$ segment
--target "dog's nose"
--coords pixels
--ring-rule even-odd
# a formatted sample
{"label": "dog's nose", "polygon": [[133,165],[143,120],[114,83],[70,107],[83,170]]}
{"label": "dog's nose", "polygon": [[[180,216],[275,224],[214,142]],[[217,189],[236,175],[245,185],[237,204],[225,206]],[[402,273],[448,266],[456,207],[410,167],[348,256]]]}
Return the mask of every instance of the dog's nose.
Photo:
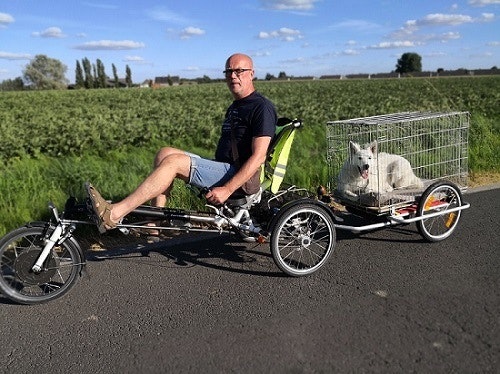
{"label": "dog's nose", "polygon": [[362,167],[362,170],[368,170],[369,169],[369,165],[368,164],[364,164]]}

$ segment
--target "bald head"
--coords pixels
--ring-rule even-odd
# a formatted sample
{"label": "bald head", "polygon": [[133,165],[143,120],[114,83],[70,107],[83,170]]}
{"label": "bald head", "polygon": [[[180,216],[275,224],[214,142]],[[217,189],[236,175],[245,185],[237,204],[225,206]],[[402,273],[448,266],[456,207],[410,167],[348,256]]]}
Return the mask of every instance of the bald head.
{"label": "bald head", "polygon": [[232,55],[226,60],[225,71],[226,83],[233,96],[236,100],[244,98],[248,96],[255,91],[253,83],[254,74],[253,61],[248,55],[237,53]]}
{"label": "bald head", "polygon": [[252,60],[248,55],[240,53],[236,53],[232,55],[226,60],[226,69],[232,66],[230,65],[233,64],[240,64],[245,65],[247,68],[251,68],[253,71],[253,62]]}

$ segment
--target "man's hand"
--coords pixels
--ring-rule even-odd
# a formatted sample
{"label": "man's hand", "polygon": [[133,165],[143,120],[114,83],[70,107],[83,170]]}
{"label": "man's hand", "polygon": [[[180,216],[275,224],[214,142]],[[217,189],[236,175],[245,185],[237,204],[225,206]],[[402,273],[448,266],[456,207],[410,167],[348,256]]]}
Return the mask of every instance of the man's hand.
{"label": "man's hand", "polygon": [[207,201],[215,205],[223,204],[231,195],[235,191],[245,183],[258,169],[265,162],[267,150],[271,141],[271,137],[265,136],[252,138],[252,154],[249,159],[245,162],[236,174],[227,182],[225,186],[215,187],[205,195]]}
{"label": "man's hand", "polygon": [[205,195],[207,201],[215,205],[219,205],[224,203],[230,196],[233,192],[228,188],[224,186],[220,186],[222,187],[215,187],[211,190]]}

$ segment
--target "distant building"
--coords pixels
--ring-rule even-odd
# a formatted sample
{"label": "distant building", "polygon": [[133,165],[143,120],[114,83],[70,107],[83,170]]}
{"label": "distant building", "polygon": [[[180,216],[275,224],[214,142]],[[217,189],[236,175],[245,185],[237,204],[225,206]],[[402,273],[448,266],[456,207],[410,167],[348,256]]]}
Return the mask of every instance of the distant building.
{"label": "distant building", "polygon": [[[122,78],[124,79],[118,79],[117,86],[117,88],[122,88],[127,87],[126,79]],[[106,87],[109,88],[115,88],[116,86],[115,80],[113,79],[107,79],[106,83]]]}
{"label": "distant building", "polygon": [[180,77],[178,76],[169,76],[165,77],[155,77],[154,83],[153,84],[155,88],[158,87],[177,86],[180,84]]}

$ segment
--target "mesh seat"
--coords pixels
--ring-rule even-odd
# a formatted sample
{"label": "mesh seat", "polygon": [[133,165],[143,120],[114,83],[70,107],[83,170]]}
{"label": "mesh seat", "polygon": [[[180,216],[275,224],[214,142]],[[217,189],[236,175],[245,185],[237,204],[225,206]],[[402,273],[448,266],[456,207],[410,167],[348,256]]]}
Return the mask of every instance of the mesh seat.
{"label": "mesh seat", "polygon": [[284,178],[291,148],[295,134],[295,130],[302,126],[302,121],[297,119],[292,120],[287,118],[279,118],[277,125],[276,134],[268,149],[266,161],[261,176],[261,186],[263,190],[269,190],[273,193],[276,193],[279,189]]}
{"label": "mesh seat", "polygon": [[263,191],[268,190],[273,194],[278,192],[286,172],[286,168],[291,148],[295,134],[295,130],[302,126],[301,120],[284,118],[279,118],[277,124],[275,136],[272,140],[268,148],[266,160],[261,173],[261,190],[253,195],[245,195],[240,189],[227,200],[228,204],[234,206],[250,206],[259,202]]}

